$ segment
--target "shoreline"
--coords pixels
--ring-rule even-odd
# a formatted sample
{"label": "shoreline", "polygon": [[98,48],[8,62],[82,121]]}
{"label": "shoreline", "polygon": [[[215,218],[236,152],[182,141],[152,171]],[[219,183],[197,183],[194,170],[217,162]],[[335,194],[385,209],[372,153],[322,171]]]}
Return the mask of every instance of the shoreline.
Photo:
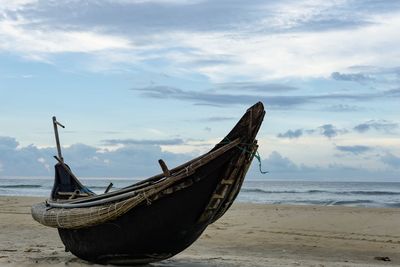
{"label": "shoreline", "polygon": [[[400,183],[386,182],[373,183],[367,182],[303,181],[280,181],[258,180],[245,179],[240,192],[235,202],[242,203],[293,205],[307,205],[365,207],[390,208],[400,208]],[[0,195],[7,196],[25,196],[48,197],[52,189],[54,178],[42,179],[21,178],[16,180],[14,179],[2,178],[0,181]],[[97,178],[89,179],[82,178],[82,182],[96,193],[102,194],[111,180],[114,184],[113,190],[117,190],[133,184],[137,180],[115,178],[110,180]]]}
{"label": "shoreline", "polygon": [[[235,203],[229,211],[219,220],[208,227],[199,240],[186,250],[168,260],[146,266],[181,267],[179,266],[198,267],[214,266],[218,267],[259,266],[400,266],[400,208],[365,208],[340,206],[282,205]],[[44,227],[32,219],[30,213],[30,206],[45,199],[41,197],[24,197],[0,196],[0,266],[66,266],[97,266],[79,259],[65,251],[56,229]],[[391,261],[383,261],[387,256]]]}

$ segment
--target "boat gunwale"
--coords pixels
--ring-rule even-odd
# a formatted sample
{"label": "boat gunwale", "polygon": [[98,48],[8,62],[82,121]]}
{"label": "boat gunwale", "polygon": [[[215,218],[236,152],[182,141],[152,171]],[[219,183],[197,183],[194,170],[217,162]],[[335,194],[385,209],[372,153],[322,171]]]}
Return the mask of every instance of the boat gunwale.
{"label": "boat gunwale", "polygon": [[46,206],[49,208],[64,208],[68,209],[73,208],[84,208],[99,205],[106,205],[107,203],[130,198],[138,194],[156,187],[161,187],[165,184],[162,182],[169,182],[171,178],[175,181],[171,182],[174,183],[185,177],[192,175],[196,169],[204,165],[240,144],[240,138],[238,138],[233,141],[224,145],[216,150],[208,152],[201,156],[187,162],[171,170],[177,170],[181,169],[179,172],[175,171],[175,174],[171,176],[161,180],[154,184],[146,186],[138,190],[131,186],[109,193],[82,198],[82,199],[65,202],[66,201],[61,202],[52,200],[46,200]]}

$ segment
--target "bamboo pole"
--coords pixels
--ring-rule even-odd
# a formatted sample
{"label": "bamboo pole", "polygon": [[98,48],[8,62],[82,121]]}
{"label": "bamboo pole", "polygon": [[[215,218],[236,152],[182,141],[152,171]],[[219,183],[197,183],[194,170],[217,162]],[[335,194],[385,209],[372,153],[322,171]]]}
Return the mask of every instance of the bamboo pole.
{"label": "bamboo pole", "polygon": [[57,147],[58,157],[63,163],[64,161],[64,160],[62,156],[61,150],[60,139],[59,141],[58,127],[56,126],[59,126],[63,128],[65,128],[66,127],[57,121],[55,116],[52,117],[54,130],[56,142]]}

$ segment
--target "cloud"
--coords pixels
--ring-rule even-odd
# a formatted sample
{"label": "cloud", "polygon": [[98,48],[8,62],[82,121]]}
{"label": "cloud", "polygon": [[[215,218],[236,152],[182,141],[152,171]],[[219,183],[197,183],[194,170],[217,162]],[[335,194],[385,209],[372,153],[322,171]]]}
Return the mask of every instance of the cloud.
{"label": "cloud", "polygon": [[[82,53],[90,56],[85,59],[85,65],[95,70],[105,70],[98,65],[121,67],[125,64],[144,64],[147,68],[156,59],[165,60],[167,67],[156,65],[155,69],[175,73],[183,71],[201,74],[214,81],[244,80],[255,79],[267,80],[294,77],[327,77],[335,70],[341,70],[353,65],[395,65],[398,52],[396,48],[400,38],[396,35],[400,21],[398,17],[399,5],[392,2],[383,4],[376,1],[349,1],[329,2],[320,0],[314,1],[268,1],[256,0],[249,2],[224,0],[220,1],[203,0],[195,1],[119,1],[100,0],[90,4],[85,1],[21,1],[2,4],[0,16],[0,50],[15,53],[31,60],[52,61],[55,54],[68,53]],[[371,41],[370,36],[380,36]],[[331,44],[345,44],[338,46]]]}
{"label": "cloud", "polygon": [[262,161],[262,164],[266,170],[271,173],[293,172],[299,171],[299,167],[292,161],[288,158],[283,156],[279,153],[277,151],[273,151],[266,159]]}
{"label": "cloud", "polygon": [[384,120],[377,120],[379,121],[373,120],[371,120],[364,123],[356,125],[353,129],[358,132],[360,133],[364,133],[368,131],[373,130],[380,131],[389,132],[399,127],[398,123],[391,122]]}
{"label": "cloud", "polygon": [[167,86],[150,86],[152,87],[138,88],[132,90],[139,92],[141,96],[158,99],[179,99],[179,100],[196,102],[201,104],[222,105],[228,105],[241,104],[250,105],[260,101],[264,102],[267,106],[274,107],[282,107],[293,106],[308,102],[307,97],[299,96],[301,97],[293,96],[262,96],[254,94],[255,95],[233,94],[221,94],[214,91],[186,91],[175,87]]}
{"label": "cloud", "polygon": [[343,129],[337,129],[334,125],[330,124],[326,124],[319,127],[318,128],[321,134],[326,137],[331,138],[332,138],[340,134],[346,133],[347,131]]}
{"label": "cloud", "polygon": [[358,181],[376,181],[377,177],[382,181],[398,181],[398,169],[400,166],[400,158],[388,153],[382,160],[385,160],[390,168],[385,170],[377,169],[376,170],[365,168],[365,166],[353,166],[349,164],[333,163],[324,166],[299,164],[284,156],[277,151],[273,151],[269,156],[262,160],[262,169],[268,171],[268,174],[261,174],[259,171],[258,161],[254,160],[246,178],[249,179],[276,180],[298,180],[331,181]]}
{"label": "cloud", "polygon": [[226,83],[219,83],[214,85],[219,89],[229,90],[252,91],[266,93],[282,93],[295,91],[300,89],[298,88],[293,86],[282,84],[277,83],[259,82],[230,82]]}
{"label": "cloud", "polygon": [[0,149],[3,151],[13,150],[16,149],[19,144],[16,140],[15,138],[3,136],[0,136]]}
{"label": "cloud", "polygon": [[[346,129],[340,129],[332,124],[325,124],[313,129],[303,129],[289,130],[284,133],[279,133],[276,137],[283,138],[287,138],[291,139],[298,138],[305,134],[311,135],[317,133],[318,133],[328,138],[333,138],[341,134],[345,134],[350,131]],[[364,133],[368,131],[373,130],[381,131],[389,133],[400,126],[396,123],[384,120],[374,121],[376,120],[371,120],[364,123],[356,125],[353,130],[359,133]],[[348,150],[347,152],[351,152],[350,150],[353,149],[358,152],[362,152],[361,150],[367,148],[363,146],[337,146],[337,149],[344,152],[347,148]]]}
{"label": "cloud", "polygon": [[190,66],[199,67],[203,67],[221,65],[225,65],[236,64],[237,62],[235,59],[230,56],[216,55],[212,55],[214,56],[208,56],[208,58],[201,58],[197,59],[197,58],[190,60],[186,61],[185,63]]}
{"label": "cloud", "polygon": [[370,151],[372,148],[368,146],[359,145],[347,146],[338,146],[340,145],[336,146],[336,149],[342,152],[344,152],[351,153],[356,155],[364,153]]}
{"label": "cloud", "polygon": [[93,5],[89,5],[85,2],[80,1],[56,2],[41,1],[34,5],[25,6],[22,10],[18,10],[20,15],[33,20],[39,18],[42,20],[38,23],[54,25],[58,27],[109,27],[133,35],[161,33],[165,31],[204,31],[227,30],[241,23],[242,20],[249,19],[253,21],[261,18],[262,14],[261,10],[265,10],[265,2],[257,0],[244,5],[239,1],[222,1],[218,2],[210,1],[117,1],[99,0]]}
{"label": "cloud", "polygon": [[396,89],[394,89],[385,91],[384,93],[386,96],[395,97],[400,97],[400,88]]}
{"label": "cloud", "polygon": [[400,167],[400,157],[397,156],[391,153],[386,153],[385,155],[381,156],[381,161],[387,165],[394,168],[399,169]]}
{"label": "cloud", "polygon": [[[116,177],[145,178],[161,172],[157,161],[161,158],[172,168],[193,158],[192,154],[166,152],[162,150],[160,146],[152,144],[127,144],[112,150],[102,149],[83,144],[76,144],[63,148],[63,155],[66,162],[78,177]],[[383,171],[371,171],[362,167],[352,167],[348,165],[334,164],[323,167],[298,164],[275,150],[262,160],[262,169],[270,172],[269,174],[261,175],[258,168],[258,162],[254,160],[247,178],[278,179],[324,179],[345,180],[360,177],[364,179],[376,179],[377,175],[391,179],[399,179],[397,170],[400,166],[400,158],[391,153],[387,153],[381,157],[381,161],[390,168]],[[0,137],[0,177],[20,176],[33,177],[31,176],[48,177],[54,175],[51,166],[57,162],[51,157],[56,153],[56,148],[42,148],[32,145],[20,147],[15,139],[10,137]],[[341,150],[352,151],[347,153],[353,153],[358,150],[362,153],[363,148],[338,146]]]}
{"label": "cloud", "polygon": [[282,138],[287,138],[291,139],[298,138],[303,135],[303,131],[302,129],[298,129],[296,130],[289,130],[284,133],[279,133],[277,136],[277,137]]}
{"label": "cloud", "polygon": [[[157,139],[150,142],[126,142],[123,146],[113,150],[99,149],[95,147],[83,144],[76,144],[62,148],[63,156],[66,162],[78,176],[91,177],[147,177],[161,172],[158,165],[157,160],[161,158],[172,168],[192,158],[192,155],[181,153],[173,153],[162,151],[160,145],[156,145]],[[20,176],[53,176],[50,166],[56,163],[52,156],[56,153],[56,148],[42,148],[32,145],[24,147],[19,147],[18,143],[14,138],[8,137],[0,137],[0,151],[1,177]],[[179,143],[179,140],[160,140],[166,144]],[[122,139],[121,142],[114,142],[119,144],[124,143]]]}
{"label": "cloud", "polygon": [[290,129],[284,133],[279,133],[276,137],[282,138],[286,138],[293,139],[298,138],[305,134],[311,135],[317,133],[318,133],[328,138],[332,138],[337,136],[337,135],[346,133],[349,131],[345,129],[339,129],[333,125],[331,124],[325,124],[323,125],[313,129],[302,129],[290,130]]}
{"label": "cloud", "polygon": [[156,85],[140,88],[134,88],[131,90],[138,92],[140,96],[155,99],[171,99],[191,102],[198,105],[209,105],[217,107],[227,105],[235,105],[239,104],[246,105],[251,105],[261,100],[268,108],[288,108],[311,103],[326,103],[326,102],[350,100],[355,101],[365,101],[380,98],[384,95],[378,93],[364,94],[341,94],[337,93],[327,94],[314,94],[292,95],[277,95],[273,94],[269,95],[261,94],[257,92],[246,91],[247,94],[221,93],[214,90],[202,90],[204,91],[184,90],[174,86]]}
{"label": "cloud", "polygon": [[50,158],[50,152],[47,148],[39,149],[32,145],[24,147],[19,147],[19,142],[17,142],[15,138],[2,136],[0,139],[0,162],[2,166],[1,176],[31,176],[46,175],[48,172],[48,167],[47,162],[42,159]]}
{"label": "cloud", "polygon": [[365,74],[359,73],[353,73],[345,74],[338,72],[334,72],[331,74],[331,78],[335,79],[333,80],[343,81],[347,81],[362,82],[366,81],[371,80],[371,77],[366,76]]}
{"label": "cloud", "polygon": [[[38,1],[29,5],[25,4],[13,9],[9,8],[18,14],[33,20],[41,19],[38,23],[52,24],[59,27],[67,25],[76,27],[81,26],[91,27],[100,25],[118,28],[122,31],[133,33],[138,33],[172,31],[226,31],[237,28],[243,31],[283,32],[337,30],[359,27],[371,23],[368,18],[372,15],[383,14],[389,11],[393,12],[399,9],[399,5],[394,3],[379,4],[375,1],[356,1],[336,3],[328,3],[324,1],[315,1],[311,3],[304,1],[284,1],[276,2],[256,0],[244,4],[241,0],[230,1],[224,0],[218,2],[209,0],[185,1],[172,0],[132,1],[120,1],[98,0],[94,6],[81,1],[56,2]],[[137,27],[128,27],[133,24]]]}
{"label": "cloud", "polygon": [[322,109],[328,111],[333,112],[354,112],[359,111],[363,108],[361,108],[355,105],[341,104],[335,104],[337,105],[333,105],[326,107],[325,107]]}
{"label": "cloud", "polygon": [[235,120],[238,118],[230,117],[214,116],[212,117],[206,118],[201,121],[216,122],[228,121]]}
{"label": "cloud", "polygon": [[[289,130],[284,133],[279,133],[276,137],[283,138],[287,138],[291,139],[300,137],[305,134],[313,135],[317,132],[326,137],[331,138],[335,137],[341,134],[345,134],[350,131],[346,129],[340,129],[335,126],[331,124],[325,124],[313,129],[305,129]],[[375,121],[377,120],[371,120],[364,123],[359,124],[354,127],[353,126],[353,130],[359,133],[364,133],[373,130],[389,133],[399,127],[400,124],[384,120]],[[345,145],[343,149],[347,148]],[[344,151],[340,148],[337,149]]]}
{"label": "cloud", "polygon": [[147,140],[127,139],[113,139],[103,140],[102,143],[106,145],[153,145],[157,146],[166,145],[180,145],[185,143],[186,142],[182,139],[178,138],[173,138],[175,139],[161,139]]}
{"label": "cloud", "polygon": [[47,54],[62,53],[93,53],[105,50],[127,49],[132,48],[130,41],[122,37],[107,35],[96,31],[80,30],[70,30],[66,31],[53,29],[51,30],[45,28],[33,30],[24,27],[28,22],[21,19],[13,20],[7,20],[0,21],[0,50],[14,51],[33,55],[46,57]]}

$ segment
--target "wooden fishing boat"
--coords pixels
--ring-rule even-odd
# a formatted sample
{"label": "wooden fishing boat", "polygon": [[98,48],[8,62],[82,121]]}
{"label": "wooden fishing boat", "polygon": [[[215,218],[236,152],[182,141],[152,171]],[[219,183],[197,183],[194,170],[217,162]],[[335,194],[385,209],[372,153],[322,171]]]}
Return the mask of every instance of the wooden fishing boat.
{"label": "wooden fishing boat", "polygon": [[162,173],[122,189],[97,195],[84,186],[75,176],[62,158],[58,135],[57,126],[63,126],[53,117],[58,153],[55,157],[58,161],[55,167],[55,181],[49,200],[32,206],[32,215],[35,220],[44,225],[57,228],[61,239],[66,249],[78,257],[88,261],[104,264],[143,264],[166,259],[182,251],[193,243],[209,225],[222,216],[232,204],[238,194],[247,171],[258,148],[256,136],[265,115],[263,104],[259,102],[249,108],[230,133],[209,152],[170,170],[163,161],[159,161]]}

